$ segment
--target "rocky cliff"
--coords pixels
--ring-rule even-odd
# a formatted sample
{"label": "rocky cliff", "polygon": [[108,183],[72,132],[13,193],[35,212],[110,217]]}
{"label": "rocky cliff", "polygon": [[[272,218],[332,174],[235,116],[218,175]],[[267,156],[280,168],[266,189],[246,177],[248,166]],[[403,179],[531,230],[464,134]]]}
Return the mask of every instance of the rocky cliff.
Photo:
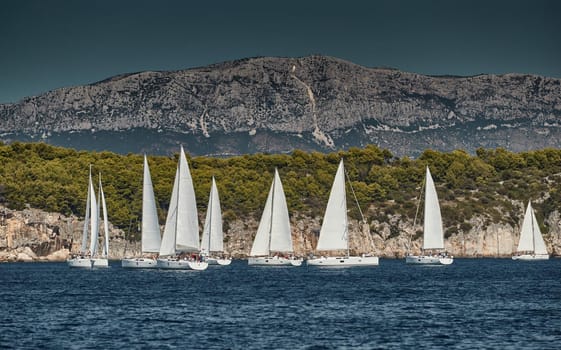
{"label": "rocky cliff", "polygon": [[297,148],[308,150],[328,150],[368,144],[376,144],[398,155],[414,155],[427,148],[442,150],[503,147],[515,151],[561,146],[561,79],[516,74],[463,77],[440,76],[436,77],[379,68],[368,68],[330,57],[312,56],[300,58],[252,58],[181,71],[167,72],[143,72],[118,76],[90,85],[59,89],[12,104],[0,105],[0,131],[3,141],[41,139],[54,144],[84,149],[105,149],[121,152],[169,153],[177,150],[177,143],[183,143],[192,154],[221,155],[257,152],[287,152]]}
{"label": "rocky cliff", "polygon": [[[83,223],[80,219],[33,209],[15,211],[0,207],[0,261],[64,261],[69,255],[69,251],[78,252],[81,240],[81,231]],[[406,220],[397,214],[382,222],[376,221],[363,226],[356,221],[350,221],[350,248],[353,253],[370,252],[382,257],[403,257],[407,251],[410,237],[414,238],[411,243],[413,252],[419,252],[422,241],[410,220]],[[481,217],[473,217],[470,222],[473,227],[467,232],[463,232],[450,236],[445,240],[446,248],[453,255],[459,257],[509,257],[515,249],[518,241],[520,228],[504,224],[489,224]],[[228,223],[228,229],[225,233],[225,250],[235,258],[245,258],[249,252],[258,223],[251,218],[237,219]],[[296,254],[306,256],[312,253],[317,243],[318,235],[321,225],[320,218],[300,217],[296,220],[293,216],[292,221],[293,240]],[[119,259],[125,256],[134,256],[140,254],[140,243],[126,240],[124,232],[110,226],[110,259]],[[558,255],[561,251],[561,215],[556,210],[545,220],[550,230],[543,235],[551,255]]]}

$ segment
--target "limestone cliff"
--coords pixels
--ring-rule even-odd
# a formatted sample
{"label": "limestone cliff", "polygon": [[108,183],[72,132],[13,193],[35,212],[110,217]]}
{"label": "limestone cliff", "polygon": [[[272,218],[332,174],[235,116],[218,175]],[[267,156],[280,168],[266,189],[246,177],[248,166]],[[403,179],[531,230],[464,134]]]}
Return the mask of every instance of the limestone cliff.
{"label": "limestone cliff", "polygon": [[[15,211],[0,207],[0,261],[64,261],[68,256],[70,249],[75,252],[79,250],[83,222],[78,218],[65,216],[33,209]],[[350,248],[353,253],[371,253],[383,257],[402,257],[406,254],[410,236],[414,237],[411,244],[413,252],[418,252],[422,242],[410,220],[394,215],[385,222],[375,222],[365,225],[351,219],[350,224]],[[487,223],[483,218],[475,217],[470,220],[472,227],[468,232],[460,232],[445,239],[446,249],[453,255],[459,257],[509,257],[515,249],[519,236],[519,227],[513,227],[506,224]],[[249,252],[258,223],[253,219],[238,219],[228,223],[228,229],[225,233],[225,243],[226,251],[235,258],[245,258]],[[302,256],[312,254],[317,241],[321,225],[320,218],[300,217],[296,219],[292,218],[292,235],[296,254]],[[130,242],[125,239],[124,232],[110,226],[110,259],[119,259],[125,256],[134,256],[140,253],[140,242]],[[550,231],[543,234],[550,254],[557,255],[561,252],[561,214],[555,210],[546,220]]]}

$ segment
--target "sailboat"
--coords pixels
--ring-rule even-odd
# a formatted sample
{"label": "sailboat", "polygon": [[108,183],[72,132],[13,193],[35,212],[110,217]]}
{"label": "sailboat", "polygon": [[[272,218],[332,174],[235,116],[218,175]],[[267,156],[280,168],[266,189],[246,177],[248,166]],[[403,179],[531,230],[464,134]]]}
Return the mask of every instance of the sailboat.
{"label": "sailboat", "polygon": [[327,206],[316,249],[316,251],[325,251],[346,250],[346,255],[339,257],[332,257],[324,256],[312,258],[307,260],[307,264],[313,266],[375,266],[379,264],[379,257],[364,254],[360,256],[350,256],[348,228],[347,205],[345,183],[345,173],[343,159],[339,164],[331,190]]}
{"label": "sailboat", "polygon": [[[212,181],[208,205],[201,243],[201,252],[206,256],[206,260],[209,265],[229,265],[232,260],[223,256],[223,237],[222,216],[218,191],[214,177],[212,177]],[[216,256],[212,254],[218,254]]]}
{"label": "sailboat", "polygon": [[248,265],[275,266],[301,266],[302,260],[292,256],[293,249],[289,216],[286,200],[282,184],[277,169],[275,169],[274,177],[266,202],[265,207],[258,228],[248,260]]}
{"label": "sailboat", "polygon": [[[423,236],[423,245],[421,255],[406,255],[406,264],[441,265],[448,265],[453,263],[453,257],[447,255],[444,251],[444,240],[442,220],[438,199],[435,187],[428,165],[426,168],[425,185],[424,219]],[[429,253],[433,250],[440,253]],[[430,251],[426,255],[425,251]],[[410,242],[409,249],[411,244]]]}
{"label": "sailboat", "polygon": [[[86,208],[80,253],[67,260],[67,264],[71,267],[89,268],[96,267],[108,267],[107,253],[109,249],[108,244],[108,232],[107,215],[104,195],[99,198],[103,200],[103,204],[105,224],[105,239],[104,252],[101,257],[97,257],[97,248],[99,229],[99,208],[96,200],[91,173],[91,165],[90,167],[86,205]],[[100,195],[104,194],[101,187],[101,178],[100,181]],[[88,251],[88,236],[90,236],[90,248]]]}
{"label": "sailboat", "polygon": [[[146,155],[144,155],[143,191],[142,210],[142,218],[141,237],[142,253],[147,254],[155,254],[159,253],[161,242],[159,221],[158,220],[156,204],[151,177]],[[151,257],[143,257],[122,259],[122,268],[157,268],[157,260],[153,255]]]}
{"label": "sailboat", "polygon": [[523,221],[517,252],[512,258],[514,260],[535,261],[533,260],[549,260],[549,255],[538,224],[530,200],[528,204]]}
{"label": "sailboat", "polygon": [[[92,239],[95,235],[95,241],[94,239],[92,245],[94,247],[91,251],[91,259],[94,267],[108,267],[109,238],[108,219],[106,203],[101,180],[101,173],[99,176],[98,198],[98,202],[97,215],[98,215],[96,229],[95,234],[92,230]],[[102,250],[101,255],[98,255],[98,247],[97,247],[99,232],[100,212],[103,215],[104,243]]]}
{"label": "sailboat", "polygon": [[205,270],[208,266],[207,261],[202,261],[199,248],[198,218],[195,195],[191,176],[183,148],[181,146],[178,166],[177,168],[169,207],[166,222],[159,252],[160,257],[157,261],[157,267],[164,269],[182,269]]}

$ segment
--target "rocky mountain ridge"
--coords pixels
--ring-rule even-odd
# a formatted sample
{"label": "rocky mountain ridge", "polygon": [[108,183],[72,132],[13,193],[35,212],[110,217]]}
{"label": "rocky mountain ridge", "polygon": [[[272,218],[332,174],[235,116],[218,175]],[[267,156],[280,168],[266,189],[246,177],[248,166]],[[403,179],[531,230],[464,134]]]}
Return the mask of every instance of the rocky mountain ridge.
{"label": "rocky mountain ridge", "polygon": [[481,75],[469,77],[427,76],[383,68],[368,68],[334,58],[319,55],[299,58],[261,57],[221,63],[204,67],[172,72],[144,72],[122,75],[89,85],[59,89],[12,104],[0,105],[0,139],[7,141],[20,140],[41,140],[61,146],[88,149],[169,154],[181,143],[194,155],[226,155],[259,152],[289,152],[296,149],[325,151],[369,144],[375,144],[398,155],[415,155],[428,148],[444,151],[459,149],[473,151],[479,147],[489,148],[502,147],[515,151],[561,146],[561,79],[519,74]]}

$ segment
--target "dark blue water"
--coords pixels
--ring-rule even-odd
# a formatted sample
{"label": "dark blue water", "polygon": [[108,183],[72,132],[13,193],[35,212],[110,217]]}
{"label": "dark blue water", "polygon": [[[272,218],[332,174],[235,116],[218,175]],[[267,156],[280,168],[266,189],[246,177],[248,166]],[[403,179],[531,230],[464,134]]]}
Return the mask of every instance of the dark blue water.
{"label": "dark blue water", "polygon": [[536,349],[561,348],[561,259],[528,263],[496,259],[458,260],[452,266],[440,267],[406,266],[402,260],[382,260],[379,267],[322,269],[309,267],[291,268],[266,268],[248,267],[245,261],[236,261],[227,267],[212,267],[202,272],[189,271],[123,270],[116,261],[110,269],[87,270],[69,269],[64,263],[0,264],[0,348],[35,349],[83,349],[175,349],[392,349],[410,347],[429,349]]}

